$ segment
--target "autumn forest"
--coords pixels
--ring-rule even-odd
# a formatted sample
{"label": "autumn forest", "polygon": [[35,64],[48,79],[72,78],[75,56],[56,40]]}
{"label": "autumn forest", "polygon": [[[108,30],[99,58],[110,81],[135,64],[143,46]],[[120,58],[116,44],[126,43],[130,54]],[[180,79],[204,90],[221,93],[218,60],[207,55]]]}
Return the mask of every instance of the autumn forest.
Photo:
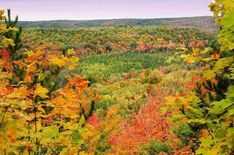
{"label": "autumn forest", "polygon": [[77,22],[73,21],[36,21],[21,22],[19,17],[12,14],[13,9],[0,9],[0,155],[196,155],[234,155],[234,149],[234,0],[215,0],[208,5],[206,9],[211,11],[214,17],[179,18],[143,20],[94,20]]}

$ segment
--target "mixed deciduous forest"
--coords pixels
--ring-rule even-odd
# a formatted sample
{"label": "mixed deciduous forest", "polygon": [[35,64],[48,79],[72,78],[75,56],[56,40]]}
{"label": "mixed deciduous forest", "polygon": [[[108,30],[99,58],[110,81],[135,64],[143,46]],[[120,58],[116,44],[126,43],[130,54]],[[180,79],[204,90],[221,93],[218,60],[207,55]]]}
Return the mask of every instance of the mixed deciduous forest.
{"label": "mixed deciduous forest", "polygon": [[218,28],[217,27],[214,23],[214,19],[212,17],[208,16],[203,16],[199,17],[193,17],[173,18],[166,18],[146,19],[117,19],[107,20],[109,19],[103,20],[63,20],[43,21],[20,21],[17,26],[19,26],[27,28],[37,27],[38,28],[71,28],[92,27],[106,27],[127,26],[157,26],[166,25],[179,28],[197,28],[208,31],[214,31]]}
{"label": "mixed deciduous forest", "polygon": [[[0,73],[0,155],[110,155],[190,155],[194,154],[203,155],[234,155],[234,21],[234,0],[216,0],[208,5],[214,15],[212,20],[208,17],[202,18],[201,22],[187,18],[183,19],[163,19],[160,24],[154,24],[155,20],[141,21],[127,20],[119,23],[118,20],[81,22],[61,21],[51,22],[47,21],[48,26],[42,22],[18,22],[18,17],[13,17],[10,10],[0,10]],[[194,28],[193,23],[207,23]]]}

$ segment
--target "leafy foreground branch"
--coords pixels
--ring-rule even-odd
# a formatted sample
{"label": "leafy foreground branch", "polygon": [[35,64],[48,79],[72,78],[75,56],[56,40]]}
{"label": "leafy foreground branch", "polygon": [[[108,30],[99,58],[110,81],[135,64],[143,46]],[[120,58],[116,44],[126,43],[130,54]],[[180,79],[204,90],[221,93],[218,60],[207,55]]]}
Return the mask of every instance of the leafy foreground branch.
{"label": "leafy foreground branch", "polygon": [[10,11],[8,11],[8,19],[3,15],[4,11],[0,9],[0,19],[6,21],[5,24],[0,24],[0,99],[0,154],[49,154],[66,154],[78,152],[80,147],[83,142],[81,136],[86,130],[84,126],[86,114],[90,105],[89,100],[85,97],[84,92],[88,85],[88,82],[84,80],[81,76],[71,73],[77,66],[78,59],[72,49],[63,54],[56,52],[44,52],[39,49],[32,51],[21,52],[22,43],[20,38],[21,30],[15,28],[18,18],[13,21],[11,20]]}
{"label": "leafy foreground branch", "polygon": [[234,43],[234,39],[233,35],[234,31],[234,0],[217,0],[211,3],[209,7],[214,12],[214,16],[216,19],[216,23],[220,24],[220,30],[217,36],[218,44],[212,44],[212,46],[202,51],[194,49],[192,54],[187,55],[185,62],[197,62],[201,61],[209,64],[209,67],[201,79],[197,79],[197,85],[195,90],[185,96],[179,96],[172,98],[168,98],[169,104],[177,104],[181,112],[174,117],[180,118],[180,122],[186,122],[189,126],[196,134],[191,137],[196,139],[195,140],[194,144],[197,154],[209,155],[226,154],[234,154]]}

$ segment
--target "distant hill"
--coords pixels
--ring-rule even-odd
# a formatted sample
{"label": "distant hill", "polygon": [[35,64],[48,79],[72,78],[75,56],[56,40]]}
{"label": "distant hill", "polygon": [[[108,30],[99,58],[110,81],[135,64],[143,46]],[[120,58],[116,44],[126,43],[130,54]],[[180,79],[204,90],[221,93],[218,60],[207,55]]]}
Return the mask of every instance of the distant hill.
{"label": "distant hill", "polygon": [[92,27],[103,27],[122,26],[157,26],[164,25],[176,27],[191,28],[197,28],[199,29],[212,31],[216,29],[213,18],[209,16],[204,16],[200,17],[194,17],[174,18],[165,18],[145,19],[123,19],[91,20],[61,20],[41,21],[23,21],[19,22],[19,26],[21,26],[24,28],[71,28]]}

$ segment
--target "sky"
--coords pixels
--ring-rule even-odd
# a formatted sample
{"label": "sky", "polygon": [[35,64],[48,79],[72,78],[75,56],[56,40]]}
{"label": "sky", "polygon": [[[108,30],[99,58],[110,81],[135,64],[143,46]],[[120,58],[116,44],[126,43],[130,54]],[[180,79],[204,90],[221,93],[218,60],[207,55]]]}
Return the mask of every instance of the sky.
{"label": "sky", "polygon": [[102,19],[132,18],[157,18],[180,17],[203,16],[212,15],[209,10],[208,5],[212,0],[0,0],[0,9],[6,9],[10,8],[12,11],[12,15],[19,15],[19,20],[24,21],[51,20],[67,19],[72,20],[79,20]]}

